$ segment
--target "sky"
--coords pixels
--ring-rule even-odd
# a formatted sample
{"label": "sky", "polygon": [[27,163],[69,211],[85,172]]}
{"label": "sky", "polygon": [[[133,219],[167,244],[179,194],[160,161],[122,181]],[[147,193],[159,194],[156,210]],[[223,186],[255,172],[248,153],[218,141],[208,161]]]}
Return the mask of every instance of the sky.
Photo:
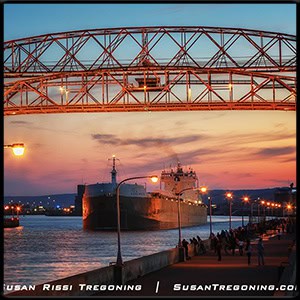
{"label": "sky", "polygon": [[[252,189],[288,186],[292,181],[296,187],[296,112],[286,111],[201,111],[197,112],[161,112],[58,114],[8,116],[4,117],[4,144],[23,142],[26,147],[24,156],[20,157],[13,156],[12,151],[4,150],[4,196],[31,196],[66,193],[76,193],[77,184],[90,184],[110,180],[111,160],[112,155],[116,155],[119,180],[132,176],[159,175],[162,169],[174,166],[179,160],[184,168],[192,167],[197,173],[200,185],[206,185],[210,189]],[[43,34],[76,30],[117,27],[173,25],[235,27],[296,34],[296,4],[171,4],[4,4],[4,41]],[[159,187],[147,182],[148,189],[154,189]]]}

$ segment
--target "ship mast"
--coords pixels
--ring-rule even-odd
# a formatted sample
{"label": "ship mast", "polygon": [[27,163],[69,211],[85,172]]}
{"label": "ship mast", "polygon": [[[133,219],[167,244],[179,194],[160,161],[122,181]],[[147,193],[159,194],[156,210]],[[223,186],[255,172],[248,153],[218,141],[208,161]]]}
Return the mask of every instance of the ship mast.
{"label": "ship mast", "polygon": [[112,166],[111,177],[111,182],[113,185],[117,185],[117,179],[116,181],[117,171],[115,167],[117,165],[115,164],[116,158],[114,154],[112,157],[112,162],[113,162]]}

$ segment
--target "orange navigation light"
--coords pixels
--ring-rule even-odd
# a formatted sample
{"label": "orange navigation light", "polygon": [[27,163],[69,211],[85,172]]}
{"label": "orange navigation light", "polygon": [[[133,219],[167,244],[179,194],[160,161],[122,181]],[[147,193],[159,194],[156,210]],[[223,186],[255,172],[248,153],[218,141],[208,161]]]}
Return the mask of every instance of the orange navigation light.
{"label": "orange navigation light", "polygon": [[264,199],[263,201],[262,199],[261,204],[264,205],[265,203]]}
{"label": "orange navigation light", "polygon": [[287,206],[287,209],[291,209],[292,207],[289,203]]}
{"label": "orange navigation light", "polygon": [[267,202],[267,206],[270,206],[270,202]]}
{"label": "orange navigation light", "polygon": [[18,206],[17,208],[16,206],[16,210],[19,211],[22,209]]}

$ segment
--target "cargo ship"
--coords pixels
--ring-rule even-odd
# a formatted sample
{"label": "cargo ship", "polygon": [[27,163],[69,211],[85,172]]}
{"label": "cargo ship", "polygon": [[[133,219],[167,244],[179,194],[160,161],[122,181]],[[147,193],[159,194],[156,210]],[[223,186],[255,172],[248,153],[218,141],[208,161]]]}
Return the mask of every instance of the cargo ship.
{"label": "cargo ship", "polygon": [[[169,171],[163,170],[160,176],[160,189],[148,193],[145,186],[137,183],[131,184],[124,183],[120,185],[120,222],[122,230],[160,230],[178,228],[178,201],[180,201],[180,206],[181,226],[186,227],[204,224],[207,222],[207,206],[203,203],[199,189],[196,189],[198,184],[198,179],[195,171],[191,167],[188,171],[184,171],[179,161],[175,170],[171,169]],[[117,182],[116,158],[113,156],[112,163],[111,178],[111,182],[107,183],[100,183],[85,185],[78,189],[82,192],[77,197],[82,199],[82,210],[83,228],[90,230],[116,230],[117,226],[116,192]]]}

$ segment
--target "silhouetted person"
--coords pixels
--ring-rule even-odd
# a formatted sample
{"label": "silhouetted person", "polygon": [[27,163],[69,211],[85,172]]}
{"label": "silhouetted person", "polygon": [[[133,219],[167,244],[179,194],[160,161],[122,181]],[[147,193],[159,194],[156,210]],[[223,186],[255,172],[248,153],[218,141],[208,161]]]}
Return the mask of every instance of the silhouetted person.
{"label": "silhouetted person", "polygon": [[191,258],[188,256],[188,244],[189,244],[184,238],[182,241],[182,246],[184,247],[185,251],[185,255],[187,260]]}
{"label": "silhouetted person", "polygon": [[238,241],[239,249],[240,256],[244,255],[243,254],[244,243],[243,240],[240,240]]}
{"label": "silhouetted person", "polygon": [[198,255],[199,249],[199,244],[196,238],[194,236],[192,240],[192,241],[194,245],[194,254],[197,255]]}
{"label": "silhouetted person", "polygon": [[211,233],[209,237],[210,241],[210,250],[214,250],[215,252],[216,244],[215,237],[214,233]]}
{"label": "silhouetted person", "polygon": [[230,247],[232,251],[232,255],[235,255],[236,241],[234,237],[232,235],[230,238]]}
{"label": "silhouetted person", "polygon": [[221,254],[222,244],[221,239],[218,239],[216,246],[216,250],[218,257],[218,261],[221,261]]}
{"label": "silhouetted person", "polygon": [[251,243],[249,239],[247,239],[246,244],[245,250],[248,258],[248,265],[252,264],[251,263],[252,248]]}
{"label": "silhouetted person", "polygon": [[258,261],[258,265],[264,265],[264,246],[262,242],[262,238],[259,238],[259,240],[257,244],[257,249]]}

